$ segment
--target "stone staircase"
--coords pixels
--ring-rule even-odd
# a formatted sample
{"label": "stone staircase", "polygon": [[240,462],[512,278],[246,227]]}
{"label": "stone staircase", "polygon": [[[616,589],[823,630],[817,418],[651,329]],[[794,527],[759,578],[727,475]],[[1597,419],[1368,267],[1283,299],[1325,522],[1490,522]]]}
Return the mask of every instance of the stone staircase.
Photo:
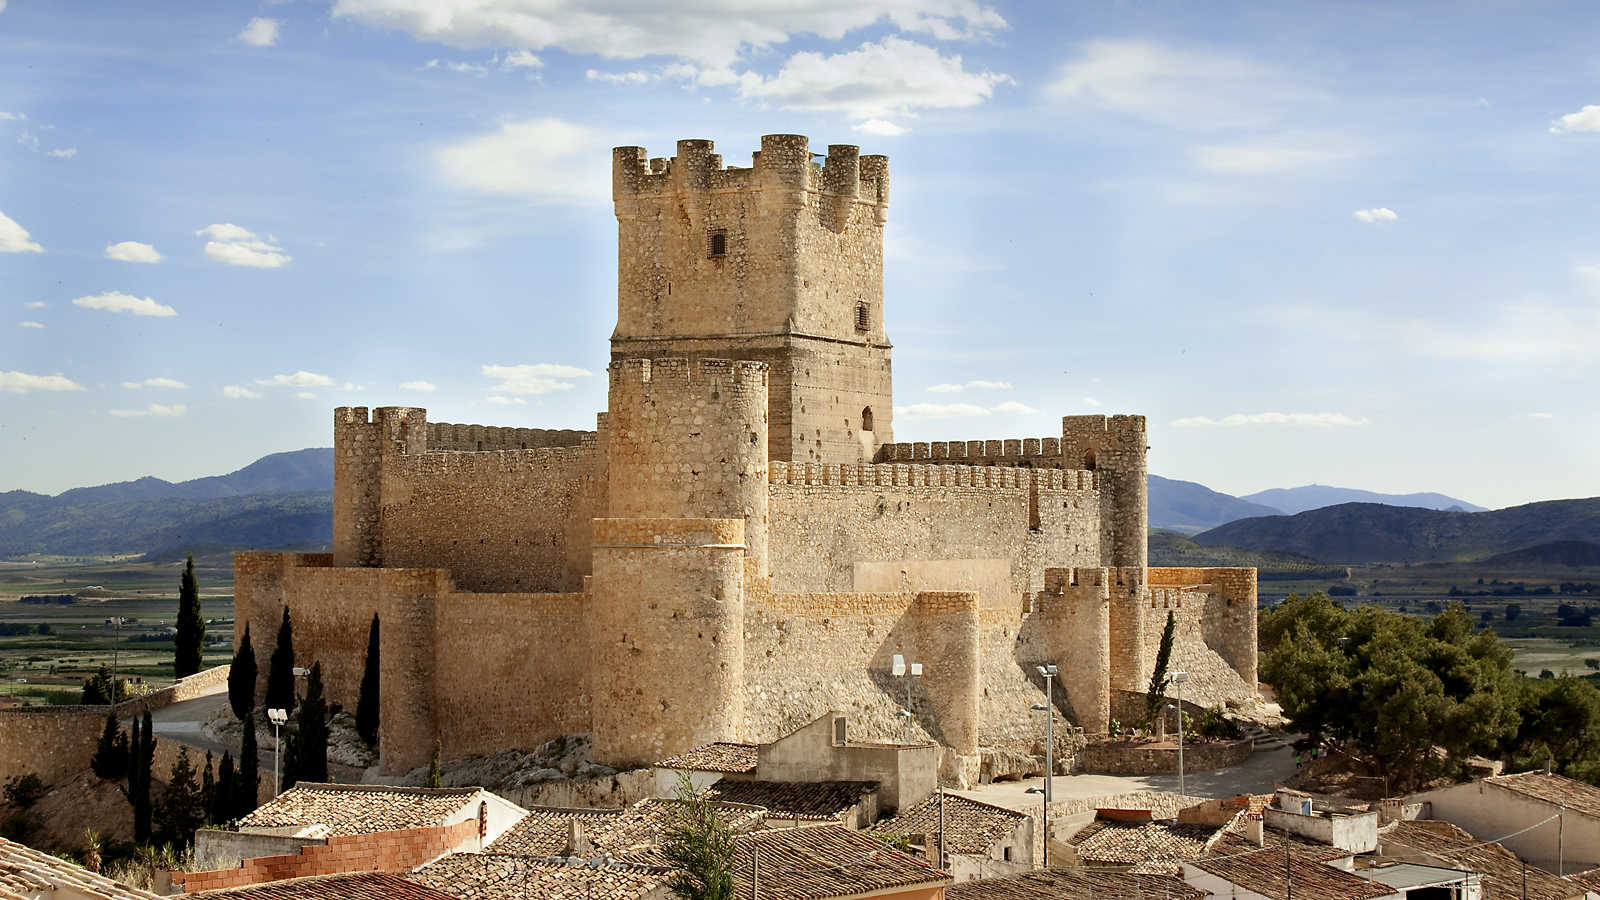
{"label": "stone staircase", "polygon": [[1268,752],[1289,746],[1292,742],[1292,737],[1282,732],[1269,729],[1257,722],[1242,723],[1244,736],[1254,741],[1254,752]]}

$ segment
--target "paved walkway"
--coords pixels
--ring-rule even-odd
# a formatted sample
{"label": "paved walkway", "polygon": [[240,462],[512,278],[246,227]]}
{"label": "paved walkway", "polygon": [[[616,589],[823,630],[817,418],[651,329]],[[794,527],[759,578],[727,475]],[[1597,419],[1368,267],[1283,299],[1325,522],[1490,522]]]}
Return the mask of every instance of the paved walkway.
{"label": "paved walkway", "polygon": [[[1241,765],[1210,772],[1187,772],[1184,778],[1184,792],[1191,796],[1214,798],[1232,797],[1244,793],[1271,793],[1276,786],[1296,772],[1293,750],[1280,748],[1275,750],[1257,753]],[[1178,775],[1118,776],[1084,774],[1054,777],[1052,788],[1055,802],[1145,791],[1179,793]],[[993,783],[967,791],[952,792],[980,801],[1017,810],[1036,810],[1042,801],[1041,795],[1025,793],[1028,788],[1042,786],[1043,777]]]}

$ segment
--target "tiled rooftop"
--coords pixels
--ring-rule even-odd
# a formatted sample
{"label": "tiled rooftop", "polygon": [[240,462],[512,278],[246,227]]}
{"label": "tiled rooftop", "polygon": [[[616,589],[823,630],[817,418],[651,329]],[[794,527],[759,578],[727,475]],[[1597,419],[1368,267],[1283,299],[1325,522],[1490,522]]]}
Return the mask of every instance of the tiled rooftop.
{"label": "tiled rooftop", "polygon": [[586,900],[632,900],[643,897],[665,895],[666,868],[612,862],[557,860],[498,854],[463,854],[447,856],[406,876],[411,882],[451,895],[459,900],[556,900],[560,898],[582,898]]}
{"label": "tiled rooftop", "polygon": [[744,774],[753,773],[757,769],[758,745],[728,742],[714,742],[656,763],[656,767],[669,769]]}
{"label": "tiled rooftop", "polygon": [[751,873],[753,868],[762,900],[825,900],[896,888],[933,887],[951,882],[947,873],[930,868],[909,855],[896,850],[877,838],[833,824],[756,832],[739,836],[736,846],[735,884],[734,897],[747,897],[752,895]]}
{"label": "tiled rooftop", "polygon": [[440,825],[447,818],[461,809],[480,789],[475,787],[434,789],[379,786],[300,783],[238,821],[240,829],[328,825],[330,835],[337,836]]}
{"label": "tiled rooftop", "polygon": [[1368,900],[1392,893],[1392,889],[1386,885],[1369,881],[1336,868],[1275,849],[1265,849],[1241,855],[1203,859],[1188,864],[1242,887],[1268,897],[1286,900],[1290,895],[1297,900]]}
{"label": "tiled rooftop", "polygon": [[[539,857],[558,856],[567,850],[570,822],[582,822],[585,835],[596,851],[641,862],[660,863],[660,857],[653,851],[675,819],[679,801],[668,799],[646,799],[624,810],[536,808],[487,848],[489,853]],[[765,818],[764,810],[741,804],[717,803],[725,822],[736,832],[748,831],[761,826]]]}
{"label": "tiled rooftop", "polygon": [[[1299,835],[1286,832],[1276,828],[1263,827],[1263,847],[1281,849],[1287,846],[1295,855],[1308,860],[1325,863],[1353,855],[1349,851]],[[1231,826],[1223,831],[1212,844],[1208,855],[1217,856],[1251,852],[1259,848],[1246,836]]]}
{"label": "tiled rooftop", "polygon": [[1592,891],[1600,892],[1600,868],[1596,868],[1585,872],[1567,876],[1568,880],[1572,881],[1585,888]]}
{"label": "tiled rooftop", "polygon": [[1106,900],[1110,898],[1170,898],[1174,900],[1198,900],[1207,896],[1206,892],[1196,889],[1173,877],[1087,870],[1052,869],[1032,871],[1008,877],[965,881],[946,887],[946,900]]}
{"label": "tiled rooftop", "polygon": [[157,900],[157,895],[105,878],[82,867],[24,845],[0,838],[0,893],[23,897],[53,893],[64,888],[67,894],[79,893],[111,900]]}
{"label": "tiled rooftop", "polygon": [[[1011,834],[1022,822],[1030,819],[1027,814],[977,801],[953,794],[945,794],[943,804],[944,846],[947,853],[984,854],[997,842]],[[938,844],[941,816],[938,794],[892,818],[881,821],[868,829],[874,833],[892,835],[925,834],[931,846]]]}
{"label": "tiled rooftop", "polygon": [[1130,823],[1097,820],[1081,830],[1069,840],[1084,867],[1137,866],[1139,871],[1155,874],[1177,874],[1180,861],[1198,859],[1204,855],[1209,842],[1220,830],[1215,826],[1180,824],[1161,822]]}
{"label": "tiled rooftop", "polygon": [[1398,856],[1392,850],[1390,843],[1399,844],[1458,867],[1484,874],[1485,900],[1502,900],[1522,897],[1525,875],[1527,900],[1560,900],[1574,895],[1572,883],[1542,869],[1523,863],[1517,856],[1500,844],[1479,842],[1469,833],[1447,822],[1430,820],[1398,821],[1379,830],[1385,856]]}
{"label": "tiled rooftop", "polygon": [[190,896],[207,900],[456,900],[453,896],[393,874],[370,872],[290,879],[245,887],[202,892]]}
{"label": "tiled rooftop", "polygon": [[570,823],[576,821],[582,824],[585,834],[591,841],[615,820],[623,814],[625,810],[577,809],[536,807],[529,810],[529,814],[499,836],[486,848],[486,852],[536,857],[549,857],[563,854],[567,850]]}
{"label": "tiled rooftop", "polygon": [[755,781],[729,781],[723,780],[709,789],[707,795],[714,800],[764,807],[773,818],[784,819],[836,820],[878,788],[878,782],[842,781],[803,783]]}
{"label": "tiled rooftop", "polygon": [[1542,770],[1517,774],[1488,777],[1486,782],[1536,800],[1540,800],[1594,818],[1600,818],[1600,788],[1589,784],[1554,774],[1546,774]]}

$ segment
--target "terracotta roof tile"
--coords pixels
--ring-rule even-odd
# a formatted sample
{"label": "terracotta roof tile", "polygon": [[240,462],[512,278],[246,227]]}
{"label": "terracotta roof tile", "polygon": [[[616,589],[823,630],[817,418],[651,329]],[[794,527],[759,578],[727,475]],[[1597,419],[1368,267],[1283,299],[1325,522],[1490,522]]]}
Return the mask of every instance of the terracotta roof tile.
{"label": "terracotta roof tile", "polygon": [[752,773],[757,769],[758,745],[732,742],[714,742],[655,763],[657,768],[742,774]]}
{"label": "terracotta roof tile", "polygon": [[371,872],[290,879],[245,887],[200,892],[189,896],[211,900],[456,900],[452,896],[393,874]]}
{"label": "terracotta roof tile", "polygon": [[[1308,860],[1325,863],[1353,855],[1350,851],[1271,827],[1263,827],[1263,847],[1281,849],[1287,846],[1295,855]],[[1260,848],[1244,835],[1230,826],[1212,843],[1208,855],[1217,856],[1251,852]]]}
{"label": "terracotta roof tile", "polygon": [[238,821],[239,829],[325,825],[334,836],[441,825],[447,818],[458,811],[482,789],[476,787],[439,789],[309,783],[300,783]]}
{"label": "terracotta roof tile", "polygon": [[[984,854],[997,842],[1007,837],[1030,817],[1025,813],[969,799],[959,795],[946,793],[943,802],[943,822],[945,830],[945,849],[947,853]],[[926,834],[931,847],[938,844],[941,818],[939,796],[935,795],[892,818],[878,822],[868,830],[875,833],[893,835]]]}
{"label": "terracotta roof tile", "polygon": [[1138,871],[1154,874],[1175,874],[1180,871],[1179,861],[1200,859],[1205,853],[1208,843],[1219,830],[1217,826],[1194,825],[1159,822],[1131,823],[1097,820],[1081,830],[1069,840],[1083,866],[1136,866]]}
{"label": "terracotta roof tile", "polygon": [[1367,900],[1392,894],[1393,889],[1386,885],[1372,882],[1331,866],[1276,849],[1265,849],[1241,855],[1201,859],[1187,864],[1251,891],[1273,898],[1287,898],[1290,894],[1298,900]]}
{"label": "terracotta roof tile", "polygon": [[754,867],[757,888],[763,900],[820,900],[852,896],[893,888],[932,887],[951,883],[947,873],[932,868],[872,836],[833,824],[764,831],[741,835],[736,843],[735,897],[748,897],[752,894],[751,873]]}
{"label": "terracotta roof tile", "polygon": [[1589,890],[1600,892],[1600,868],[1596,868],[1585,872],[1567,876],[1567,879]]}
{"label": "terracotta roof tile", "polygon": [[1526,864],[1500,843],[1477,841],[1471,834],[1448,822],[1429,820],[1398,821],[1379,830],[1384,856],[1404,856],[1391,851],[1391,844],[1398,844],[1457,867],[1484,874],[1485,899],[1522,897],[1524,874],[1527,900],[1559,900],[1581,894],[1573,890],[1573,883],[1537,867]]}
{"label": "terracotta roof tile", "polygon": [[1191,887],[1175,877],[1086,870],[1051,869],[1028,872],[1008,877],[965,881],[946,887],[946,900],[1104,900],[1108,898],[1159,897],[1174,900],[1198,900],[1207,896],[1207,892]]}
{"label": "terracotta roof tile", "polygon": [[462,900],[556,900],[560,898],[583,898],[587,900],[624,900],[665,894],[665,883],[670,871],[664,868],[609,861],[577,861],[498,854],[463,854],[452,854],[404,877],[411,881]]}
{"label": "terracotta roof tile", "polygon": [[490,853],[540,857],[560,856],[567,850],[570,823],[581,822],[585,834],[591,841],[615,819],[623,814],[625,810],[579,809],[535,807],[529,810],[529,814],[493,841],[485,850]]}
{"label": "terracotta roof tile", "polygon": [[70,893],[121,900],[157,900],[157,895],[104,877],[79,866],[25,845],[0,838],[0,893],[29,898],[39,893],[48,893],[64,888]]}
{"label": "terracotta roof tile", "polygon": [[1547,774],[1541,771],[1489,777],[1486,782],[1513,792],[1591,817],[1600,818],[1600,788],[1589,784],[1554,774]]}
{"label": "terracotta roof tile", "polygon": [[[656,864],[662,861],[653,851],[675,819],[679,801],[668,799],[646,799],[624,810],[607,810],[536,808],[487,848],[492,853],[542,857],[560,855],[568,849],[569,823],[576,821],[583,823],[585,836],[597,852]],[[725,822],[737,833],[761,827],[765,819],[765,810],[743,804],[717,803]]]}
{"label": "terracotta roof tile", "polygon": [[715,800],[763,807],[776,819],[838,820],[844,813],[857,805],[869,794],[878,789],[878,782],[858,781],[838,781],[806,783],[724,780],[708,789],[707,796]]}

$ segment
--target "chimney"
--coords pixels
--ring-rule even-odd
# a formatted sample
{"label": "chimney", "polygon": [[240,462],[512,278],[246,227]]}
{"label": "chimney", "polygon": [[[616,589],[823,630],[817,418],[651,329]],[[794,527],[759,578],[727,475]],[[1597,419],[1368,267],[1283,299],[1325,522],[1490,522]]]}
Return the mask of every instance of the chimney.
{"label": "chimney", "polygon": [[1243,824],[1245,837],[1257,847],[1264,847],[1264,821],[1262,815],[1246,815]]}
{"label": "chimney", "polygon": [[594,846],[588,838],[582,821],[575,818],[568,822],[568,838],[564,856],[586,858],[594,853]]}

